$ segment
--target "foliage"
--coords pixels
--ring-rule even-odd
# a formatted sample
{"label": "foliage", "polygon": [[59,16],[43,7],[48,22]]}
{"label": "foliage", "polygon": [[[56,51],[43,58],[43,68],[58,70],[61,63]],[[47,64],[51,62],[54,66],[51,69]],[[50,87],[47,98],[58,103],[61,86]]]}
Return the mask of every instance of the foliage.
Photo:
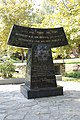
{"label": "foliage", "polygon": [[80,64],[80,62],[67,62],[64,64],[78,64],[76,65]]}
{"label": "foliage", "polygon": [[1,72],[3,77],[6,78],[12,78],[13,74],[15,71],[15,65],[14,67],[13,63],[11,59],[6,59],[3,64],[2,62],[0,65],[0,72]]}
{"label": "foliage", "polygon": [[65,81],[69,81],[80,82],[80,78],[76,78],[68,77],[62,77],[62,80]]}
{"label": "foliage", "polygon": [[30,0],[29,1],[27,0],[1,0],[0,9],[0,45],[1,45],[0,49],[2,52],[5,48],[6,49],[9,51],[11,50],[20,51],[20,48],[15,49],[11,47],[8,47],[6,43],[7,43],[7,39],[11,28],[13,24],[21,25],[29,27],[49,28],[60,27],[64,27],[65,32],[68,40],[69,45],[64,47],[56,48],[56,50],[52,49],[53,53],[54,51],[57,53],[54,57],[56,58],[59,55],[63,58],[69,57],[70,52],[77,49],[78,56],[76,57],[79,57],[80,52],[79,54],[80,49],[79,44],[80,46],[80,30],[79,25],[80,15],[80,4],[79,0],[75,1],[76,0],[53,0],[43,0],[41,6],[37,7],[30,2]]}
{"label": "foliage", "polygon": [[[51,1],[53,0],[46,0],[46,3],[45,1],[45,0],[44,1],[43,7],[45,11],[45,15],[43,11],[43,14],[41,9],[41,16],[40,14],[41,18],[43,15],[43,19],[42,21],[39,25],[39,27],[44,28],[49,28],[60,27],[64,27],[64,28],[66,35],[66,36],[68,40],[68,44],[69,42],[68,46],[64,46],[64,47],[57,48],[55,52],[57,53],[56,56],[53,57],[57,57],[59,55],[63,57],[61,58],[63,58],[67,57],[67,59],[72,51],[74,53],[73,49],[74,50],[76,50],[78,54],[77,55],[78,58],[80,54],[79,52],[80,50],[79,51],[80,39],[80,26],[79,28],[80,24],[79,26],[80,14],[79,16],[80,12],[80,3],[79,1],[69,0],[70,1],[66,0],[67,1],[63,0],[57,1],[58,0]],[[54,48],[51,50],[54,51]],[[52,5],[51,8],[50,7],[50,5]],[[50,8],[51,11],[49,11]],[[36,26],[38,26],[37,24]],[[54,9],[51,9],[52,8]],[[52,11],[54,12],[51,12]]]}
{"label": "foliage", "polygon": [[31,3],[27,1],[29,0],[11,0],[13,1],[9,0],[1,0],[0,3],[0,47],[1,45],[0,50],[1,51],[5,50],[10,51],[10,50],[17,51],[15,50],[20,51],[20,48],[15,48],[7,46],[7,41],[10,31],[11,28],[14,24],[26,26],[30,26],[31,16],[30,18]]}
{"label": "foliage", "polygon": [[21,54],[19,52],[15,52],[17,53],[13,53],[11,56],[11,59],[16,60],[16,61],[21,60]]}
{"label": "foliage", "polygon": [[69,72],[64,74],[65,77],[71,77],[76,78],[80,78],[80,71],[77,71],[73,72]]}

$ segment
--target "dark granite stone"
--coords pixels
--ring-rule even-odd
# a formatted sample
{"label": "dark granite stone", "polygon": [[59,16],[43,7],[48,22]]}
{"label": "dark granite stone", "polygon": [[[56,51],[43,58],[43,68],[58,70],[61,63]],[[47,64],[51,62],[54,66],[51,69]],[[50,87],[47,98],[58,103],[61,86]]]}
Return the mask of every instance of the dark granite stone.
{"label": "dark granite stone", "polygon": [[14,25],[11,30],[8,42],[9,45],[11,45],[19,47],[32,48],[33,44],[48,44],[52,47],[50,48],[54,47],[58,47],[63,46],[68,44],[67,40],[63,27],[57,28],[42,29],[38,28],[32,28],[24,27],[16,25]]}
{"label": "dark granite stone", "polygon": [[63,95],[63,87],[59,86],[55,87],[51,87],[36,89],[31,89],[29,88],[25,85],[21,85],[21,89],[20,90],[23,95],[27,98],[29,99],[36,98],[46,97],[55,96]]}
{"label": "dark granite stone", "polygon": [[27,72],[27,79],[28,79],[25,84],[29,87],[30,87],[30,89],[40,88],[53,87],[57,86],[56,81],[54,69],[52,57],[51,50],[49,46],[50,45],[40,44],[39,45],[35,45],[31,48],[33,49],[29,49],[28,54],[28,62],[27,69],[28,67]]}
{"label": "dark granite stone", "polygon": [[26,97],[29,99],[33,98],[46,97],[52,96],[63,95],[63,87],[57,86],[55,74],[55,71],[52,57],[51,48],[52,47],[57,47],[61,46],[66,45],[68,44],[64,31],[62,27],[60,28],[43,29],[33,28],[29,28],[16,25],[14,25],[12,29],[11,33],[9,37],[8,44],[13,46],[22,47],[28,47],[28,54],[27,67],[26,80],[25,85],[22,85],[21,88],[21,93]]}

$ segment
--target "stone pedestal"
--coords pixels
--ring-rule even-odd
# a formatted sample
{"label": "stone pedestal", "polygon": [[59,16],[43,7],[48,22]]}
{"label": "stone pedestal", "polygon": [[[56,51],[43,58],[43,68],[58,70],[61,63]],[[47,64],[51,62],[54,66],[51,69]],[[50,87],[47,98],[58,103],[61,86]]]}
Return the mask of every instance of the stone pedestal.
{"label": "stone pedestal", "polygon": [[25,97],[29,99],[36,98],[46,97],[55,96],[63,95],[63,87],[59,86],[55,87],[45,88],[34,89],[30,89],[25,85],[21,85],[21,92]]}
{"label": "stone pedestal", "polygon": [[52,56],[51,50],[49,45],[44,44],[40,44],[38,45],[33,45],[33,47],[28,50],[28,55],[27,68],[27,72],[25,85],[22,85],[21,88],[21,92],[23,95],[29,99],[34,98],[47,97],[52,96],[63,95],[63,87],[57,86],[54,67]]}

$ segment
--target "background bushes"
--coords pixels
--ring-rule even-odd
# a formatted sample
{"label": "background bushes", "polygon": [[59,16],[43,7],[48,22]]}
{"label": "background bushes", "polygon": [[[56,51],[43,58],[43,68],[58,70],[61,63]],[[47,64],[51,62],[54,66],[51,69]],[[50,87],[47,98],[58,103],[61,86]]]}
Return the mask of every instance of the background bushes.
{"label": "background bushes", "polygon": [[64,76],[67,77],[80,78],[80,71],[72,71],[74,72],[70,72],[64,73]]}
{"label": "background bushes", "polygon": [[2,76],[2,77],[7,78],[12,78],[13,74],[15,71],[15,65],[14,67],[13,63],[11,59],[7,59],[2,63],[0,65],[0,72]]}

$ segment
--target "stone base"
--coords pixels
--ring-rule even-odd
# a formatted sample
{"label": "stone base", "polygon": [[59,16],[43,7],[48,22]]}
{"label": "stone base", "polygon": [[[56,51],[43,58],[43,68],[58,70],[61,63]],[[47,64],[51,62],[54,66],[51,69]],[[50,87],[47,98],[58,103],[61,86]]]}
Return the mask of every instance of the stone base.
{"label": "stone base", "polygon": [[55,75],[56,77],[57,82],[58,81],[62,81],[62,75]]}
{"label": "stone base", "polygon": [[34,89],[30,89],[25,85],[21,85],[21,92],[27,99],[38,98],[45,97],[56,96],[63,95],[63,87],[59,86],[57,87],[52,87],[54,88],[50,87],[52,88],[46,88]]}

